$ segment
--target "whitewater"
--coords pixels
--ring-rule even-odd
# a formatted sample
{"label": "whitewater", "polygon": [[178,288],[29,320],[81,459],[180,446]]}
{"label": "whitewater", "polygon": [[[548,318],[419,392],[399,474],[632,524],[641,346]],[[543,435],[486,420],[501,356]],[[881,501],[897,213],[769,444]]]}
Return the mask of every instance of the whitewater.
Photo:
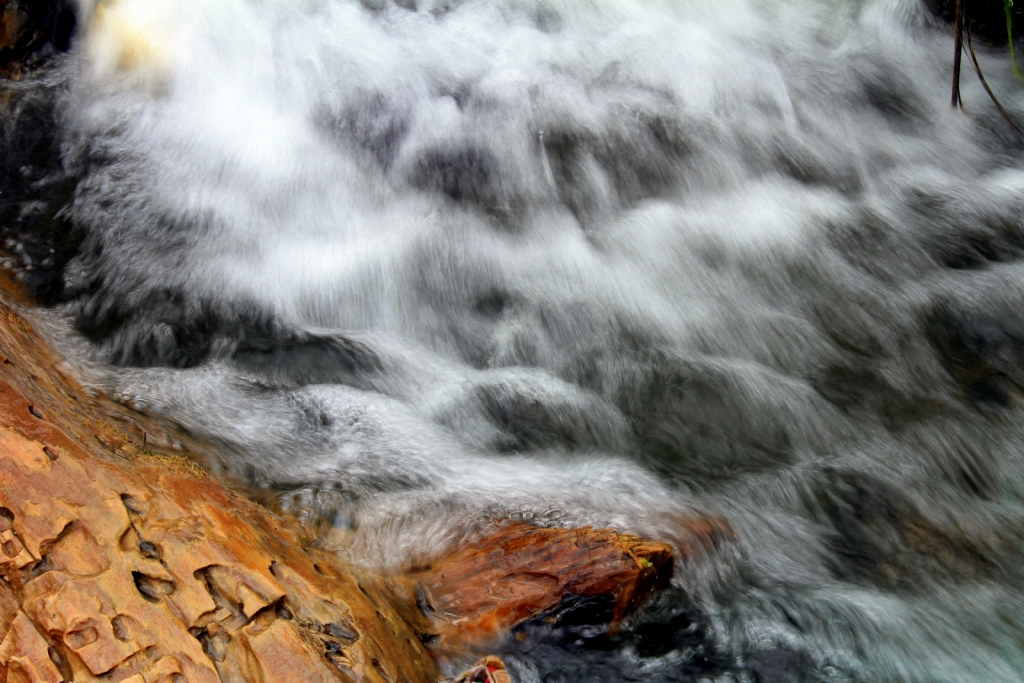
{"label": "whitewater", "polygon": [[[677,520],[695,512],[726,520],[735,538],[678,562],[672,589],[607,647],[529,638],[506,645],[516,681],[1007,682],[1024,680],[1024,436],[1021,405],[1024,329],[1024,145],[966,71],[963,112],[949,107],[953,35],[918,0],[117,0],[81,6],[81,28],[71,50],[27,87],[53,93],[61,175],[73,184],[59,212],[80,240],[61,271],[61,291],[36,319],[87,384],[200,443],[215,474],[321,519],[345,556],[376,568],[398,568],[415,554],[444,547],[481,520],[522,519],[545,525],[596,525],[683,543]],[[1005,51],[976,45],[986,76],[1012,115],[1024,115],[1024,89],[1014,80]]]}

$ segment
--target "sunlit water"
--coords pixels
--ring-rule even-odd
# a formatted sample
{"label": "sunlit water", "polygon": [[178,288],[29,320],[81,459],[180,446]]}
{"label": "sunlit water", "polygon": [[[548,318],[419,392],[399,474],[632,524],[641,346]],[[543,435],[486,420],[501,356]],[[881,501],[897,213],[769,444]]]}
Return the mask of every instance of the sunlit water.
{"label": "sunlit water", "polygon": [[[966,114],[948,108],[952,38],[915,0],[427,1],[414,5],[336,0],[124,0],[104,5],[59,69],[62,171],[78,182],[63,214],[85,238],[65,273],[65,298],[52,316],[53,331],[88,382],[212,445],[226,474],[324,506],[360,561],[389,567],[460,536],[470,520],[513,517],[560,525],[607,525],[656,538],[679,539],[678,516],[697,511],[725,518],[736,535],[716,551],[679,561],[673,595],[608,652],[540,647],[512,658],[520,681],[645,680],[1024,681],[1022,352],[1024,348],[1024,147],[974,82],[965,79]],[[1024,101],[1003,54],[981,50],[987,76],[1012,112]]]}

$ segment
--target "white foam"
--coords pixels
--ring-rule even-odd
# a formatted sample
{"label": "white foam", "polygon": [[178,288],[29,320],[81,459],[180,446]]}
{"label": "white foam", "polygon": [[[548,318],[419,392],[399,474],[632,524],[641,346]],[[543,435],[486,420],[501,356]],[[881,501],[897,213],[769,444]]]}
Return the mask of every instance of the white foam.
{"label": "white foam", "polygon": [[[802,496],[829,466],[867,471],[908,492],[931,477],[987,419],[966,406],[923,330],[923,312],[939,294],[986,306],[1011,294],[1021,277],[1013,265],[991,269],[985,286],[971,272],[947,269],[935,252],[948,234],[1020,235],[1022,170],[1006,149],[1013,141],[975,83],[963,82],[972,117],[948,110],[950,36],[932,26],[916,0],[846,2],[760,1],[423,2],[418,11],[344,1],[116,0],[120,28],[95,24],[70,69],[80,70],[66,99],[67,163],[85,173],[70,214],[103,250],[72,263],[67,282],[84,290],[105,278],[89,310],[114,304],[129,314],[127,326],[90,349],[94,359],[128,359],[145,344],[173,346],[204,309],[224,318],[252,307],[284,329],[357,339],[380,364],[349,379],[279,385],[217,353],[239,342],[230,325],[204,362],[192,369],[84,367],[108,391],[130,396],[224,450],[230,470],[257,470],[280,486],[338,486],[356,499],[357,547],[377,561],[396,564],[421,543],[440,543],[469,516],[558,510],[559,524],[597,523],[655,535],[671,533],[669,516],[701,504],[736,519],[740,551],[717,568],[679,578],[710,606],[721,583],[737,582],[729,609],[751,632],[722,633],[749,647],[790,639],[881,680],[1017,680],[984,646],[987,614],[947,595],[903,601],[839,582],[821,559],[828,551]],[[920,426],[946,452],[935,453],[885,422],[886,411],[944,404],[957,417]],[[949,607],[963,624],[960,658],[932,659],[949,641],[927,639],[928,621]],[[984,503],[967,503],[937,483],[937,495],[917,502],[936,515],[980,516]],[[982,54],[990,80],[1014,112],[1022,97],[1000,56]],[[792,598],[816,625],[798,634],[775,605]],[[1003,496],[1019,490],[1020,471],[993,456]],[[761,594],[736,577],[743,564],[782,592]],[[184,322],[156,312],[159,292],[173,293]],[[136,61],[121,57],[141,40],[150,45]],[[1016,433],[997,432],[993,440],[1019,445]]]}

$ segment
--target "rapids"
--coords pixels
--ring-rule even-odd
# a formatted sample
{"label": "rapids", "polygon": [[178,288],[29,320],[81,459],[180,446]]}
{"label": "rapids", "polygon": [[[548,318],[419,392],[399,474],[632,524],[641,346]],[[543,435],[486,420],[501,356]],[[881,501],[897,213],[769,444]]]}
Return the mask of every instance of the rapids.
{"label": "rapids", "polygon": [[[728,519],[736,541],[679,563],[673,590],[615,638],[578,626],[526,629],[507,651],[519,681],[1001,682],[1024,681],[1024,426],[1020,401],[1024,378],[1024,147],[965,70],[965,114],[948,107],[952,36],[915,0],[107,0],[83,11],[79,37],[54,68],[18,88],[50,88],[65,191],[58,216],[77,236],[41,322],[89,384],[211,446],[218,471],[315,511],[343,534],[353,559],[387,567],[448,541],[474,519],[512,517],[559,525],[606,525],[656,538],[673,538],[672,517],[697,509]],[[979,48],[986,75],[1010,112],[1024,112],[1024,97],[1003,51]]]}

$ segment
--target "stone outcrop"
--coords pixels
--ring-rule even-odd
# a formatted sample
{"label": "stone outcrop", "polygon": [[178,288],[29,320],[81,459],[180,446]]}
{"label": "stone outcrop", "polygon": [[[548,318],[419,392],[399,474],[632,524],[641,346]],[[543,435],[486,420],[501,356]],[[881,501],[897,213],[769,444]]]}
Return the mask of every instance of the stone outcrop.
{"label": "stone outcrop", "polygon": [[[314,547],[301,527],[225,488],[186,459],[150,453],[107,420],[111,403],[88,394],[61,370],[62,364],[18,312],[11,281],[0,282],[0,683],[94,681],[143,683],[197,681],[359,681],[433,683],[442,676],[435,660],[467,663],[474,652],[484,653],[519,623],[555,607],[566,598],[604,597],[615,605],[612,627],[671,577],[673,547],[606,530],[537,528],[518,523],[485,528],[465,543],[400,576],[382,577],[344,565],[335,555]],[[676,543],[681,553],[698,552],[730,534],[724,523],[695,517],[676,521],[692,544]],[[485,660],[462,676],[465,680],[508,683],[508,675],[496,660]]]}
{"label": "stone outcrop", "polygon": [[412,629],[398,614],[383,580],[341,565],[334,555],[308,547],[300,533],[287,522],[231,492],[185,460],[148,454],[104,421],[89,418],[86,395],[60,371],[31,329],[9,306],[0,306],[0,641],[0,681],[132,681],[361,681],[434,683],[440,672]]}
{"label": "stone outcrop", "polygon": [[432,681],[437,677],[430,658],[405,624],[390,610],[378,584],[339,568],[331,558],[301,548],[292,532],[262,511],[241,501],[185,464],[141,456],[131,469],[83,458],[72,444],[45,432],[31,439],[10,428],[0,428],[0,502],[0,525],[4,560],[0,563],[6,604],[19,603],[0,649],[0,667],[7,667],[7,680],[65,680],[198,681],[241,680],[292,681],[296,670],[306,673],[303,680]]}

